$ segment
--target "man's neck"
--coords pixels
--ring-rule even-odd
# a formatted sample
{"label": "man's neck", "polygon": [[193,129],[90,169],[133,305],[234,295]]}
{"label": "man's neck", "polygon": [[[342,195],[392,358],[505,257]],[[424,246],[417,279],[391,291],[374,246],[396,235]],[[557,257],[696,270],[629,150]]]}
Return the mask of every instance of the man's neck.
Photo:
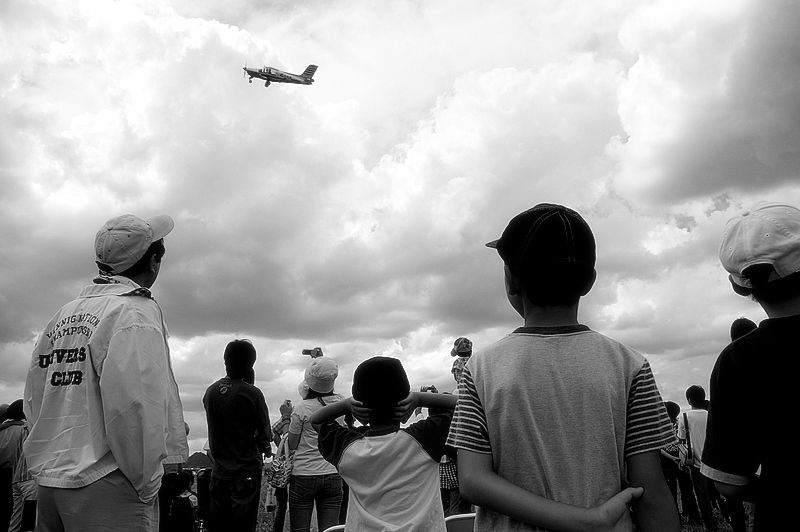
{"label": "man's neck", "polygon": [[772,303],[759,301],[759,303],[767,314],[769,318],[780,318],[800,315],[800,293],[797,296],[777,303]]}

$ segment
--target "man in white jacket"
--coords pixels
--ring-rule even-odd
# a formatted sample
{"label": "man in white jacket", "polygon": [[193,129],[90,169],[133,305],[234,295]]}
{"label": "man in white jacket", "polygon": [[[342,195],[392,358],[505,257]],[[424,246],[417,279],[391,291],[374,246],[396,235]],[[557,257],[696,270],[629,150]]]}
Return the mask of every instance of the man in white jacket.
{"label": "man in white jacket", "polygon": [[96,234],[95,247],[99,275],[73,300],[60,309],[41,334],[34,349],[24,392],[24,408],[32,430],[23,447],[30,471],[38,482],[38,529],[44,532],[89,530],[158,531],[157,495],[165,463],[182,463],[189,458],[181,403],[170,360],[167,331],[160,308],[149,290],[158,276],[165,251],[163,238],[175,227],[172,219],[164,214],[145,221],[131,214],[110,219]]}

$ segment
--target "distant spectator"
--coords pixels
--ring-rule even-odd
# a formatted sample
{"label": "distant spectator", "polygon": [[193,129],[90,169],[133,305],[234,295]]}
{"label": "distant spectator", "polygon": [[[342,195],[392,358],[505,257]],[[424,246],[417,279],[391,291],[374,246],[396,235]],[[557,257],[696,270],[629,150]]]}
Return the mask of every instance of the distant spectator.
{"label": "distant spectator", "polygon": [[800,341],[800,210],[787,204],[761,202],[731,219],[724,230],[720,246],[720,260],[727,271],[734,293],[753,298],[769,316],[756,329],[729,344],[718,357],[711,375],[710,395],[711,403],[705,452],[703,458],[703,472],[714,481],[720,492],[727,497],[756,502],[754,531],[760,532],[797,529],[796,481],[800,474],[796,451],[795,421],[800,404],[796,383],[799,372],[797,352]]}
{"label": "distant spectator", "polygon": [[313,357],[311,363],[306,367],[304,378],[298,388],[303,400],[294,407],[289,430],[288,444],[290,449],[297,449],[289,485],[289,503],[290,525],[292,532],[309,532],[313,510],[316,509],[318,529],[322,531],[338,524],[343,493],[342,480],[335,467],[329,463],[322,457],[318,448],[317,432],[312,428],[309,419],[313,413],[327,405],[341,401],[344,397],[334,391],[334,386],[338,373],[338,367],[332,359],[325,356]]}
{"label": "distant spectator", "polygon": [[[282,417],[275,423],[272,426],[273,443],[278,447],[283,439],[288,438],[288,434],[293,408],[292,403],[290,399],[285,399],[279,408]],[[277,504],[273,525],[274,532],[282,532],[284,528],[286,514],[288,506],[288,486],[274,488],[274,491]]]}
{"label": "distant spectator", "polygon": [[[445,516],[467,513],[471,512],[471,504],[460,496],[458,480],[456,449],[448,446],[439,466],[439,477],[442,502]],[[472,354],[473,348],[472,342],[467,337],[461,337],[455,340],[454,345],[451,351],[451,356],[456,357],[453,363],[451,372],[456,384],[453,394],[458,396],[458,384],[464,367]]]}
{"label": "distant spectator", "polygon": [[[198,504],[198,500],[196,494],[191,491],[191,486],[193,482],[193,476],[190,471],[184,470],[177,474],[176,484],[175,482],[176,493],[171,499],[169,503],[168,528],[169,532],[197,532]],[[232,526],[227,530],[237,530]]]}
{"label": "distant spectator", "polygon": [[717,528],[713,513],[712,498],[709,488],[709,481],[701,472],[701,458],[705,443],[706,434],[707,412],[705,408],[706,402],[706,392],[700,385],[693,385],[686,389],[686,399],[690,407],[689,411],[683,412],[678,419],[678,438],[685,444],[690,446],[693,459],[689,469],[699,509],[705,528],[709,531],[715,531]]}
{"label": "distant spectator", "polygon": [[[438,492],[438,464],[444,453],[444,446],[456,398],[450,395],[417,392],[411,393],[408,378],[398,359],[377,356],[360,363],[353,376],[353,397],[318,410],[311,417],[311,425],[320,433],[319,447],[325,459],[336,467],[351,489],[350,513],[344,530],[361,532],[390,530],[419,531],[445,531],[444,517]],[[363,403],[363,408],[369,409],[369,419],[359,419],[369,424],[362,430],[353,430],[334,422],[339,417],[353,411],[354,401]],[[400,430],[400,420],[395,415],[395,408],[401,408],[407,418],[417,406],[430,408],[429,417]]]}
{"label": "distant spectator", "polygon": [[[731,524],[734,532],[738,532],[752,529],[752,525],[755,503],[751,502],[746,502],[739,498],[732,496],[728,496],[727,500],[730,513]],[[753,321],[745,317],[740,317],[732,322],[730,333],[732,342],[757,329],[757,324]]]}
{"label": "distant spectator", "polygon": [[207,419],[212,470],[209,488],[210,500],[208,529],[214,532],[233,530],[244,532],[255,530],[260,497],[263,462],[262,453],[272,454],[269,448],[271,433],[268,411],[263,394],[256,386],[243,381],[250,376],[257,356],[255,347],[250,341],[236,339],[227,344],[223,357],[227,375],[209,386],[203,399]]}
{"label": "distant spectator", "polygon": [[741,317],[733,320],[730,330],[731,341],[735,341],[758,328],[757,324],[753,321],[745,317]]}
{"label": "distant spectator", "polygon": [[[680,461],[680,448],[677,440],[662,448],[661,453],[661,460],[665,478],[677,505],[680,497],[682,513],[688,520],[689,524],[702,526],[701,516],[695,499],[694,490],[688,469],[682,467]],[[674,429],[677,434],[677,419],[680,413],[680,406],[672,401],[665,401],[665,406]]]}
{"label": "distant spectator", "polygon": [[[0,427],[0,461],[5,461],[8,457],[13,463],[12,491],[13,497],[13,509],[8,532],[20,532],[23,521],[35,523],[36,483],[28,469],[23,450],[23,444],[29,433],[29,428],[23,412],[23,399],[18,399],[9,405],[6,415],[7,420]],[[25,511],[30,515],[24,516]]]}
{"label": "distant spectator", "polygon": [[[0,460],[0,531],[7,529],[9,525],[13,507],[12,479],[13,477],[13,467],[10,455]],[[6,420],[6,414],[9,404],[0,404],[0,425]],[[0,453],[4,453],[4,447],[0,447]]]}

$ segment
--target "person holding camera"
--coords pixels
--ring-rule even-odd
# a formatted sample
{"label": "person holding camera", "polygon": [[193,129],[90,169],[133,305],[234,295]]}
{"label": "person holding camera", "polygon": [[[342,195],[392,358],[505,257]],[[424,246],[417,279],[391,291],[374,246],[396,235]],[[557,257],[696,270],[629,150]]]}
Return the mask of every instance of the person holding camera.
{"label": "person holding camera", "polygon": [[290,526],[292,532],[308,532],[310,528],[312,513],[316,506],[318,526],[320,532],[338,524],[343,493],[342,480],[336,469],[323,458],[318,449],[317,435],[308,420],[315,412],[328,405],[342,400],[343,396],[334,392],[334,386],[338,373],[338,367],[334,360],[321,356],[312,356],[312,360],[305,370],[304,379],[297,388],[303,400],[294,407],[289,428],[288,447],[296,452],[289,482],[289,504]]}

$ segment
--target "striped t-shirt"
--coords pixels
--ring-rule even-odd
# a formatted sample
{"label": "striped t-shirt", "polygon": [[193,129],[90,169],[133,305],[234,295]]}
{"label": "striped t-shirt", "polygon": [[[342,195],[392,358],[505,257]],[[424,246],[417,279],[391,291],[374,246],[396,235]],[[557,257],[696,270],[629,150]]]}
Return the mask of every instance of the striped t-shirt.
{"label": "striped t-shirt", "polygon": [[[493,468],[501,477],[527,490],[550,499],[583,507],[594,507],[604,502],[625,487],[625,459],[634,454],[657,450],[675,441],[671,424],[648,363],[641,354],[582,325],[544,328],[534,327],[522,328],[474,355],[467,364],[459,385],[459,399],[447,443],[456,448],[492,455]],[[487,510],[479,509],[474,530],[533,530],[537,529]]]}

